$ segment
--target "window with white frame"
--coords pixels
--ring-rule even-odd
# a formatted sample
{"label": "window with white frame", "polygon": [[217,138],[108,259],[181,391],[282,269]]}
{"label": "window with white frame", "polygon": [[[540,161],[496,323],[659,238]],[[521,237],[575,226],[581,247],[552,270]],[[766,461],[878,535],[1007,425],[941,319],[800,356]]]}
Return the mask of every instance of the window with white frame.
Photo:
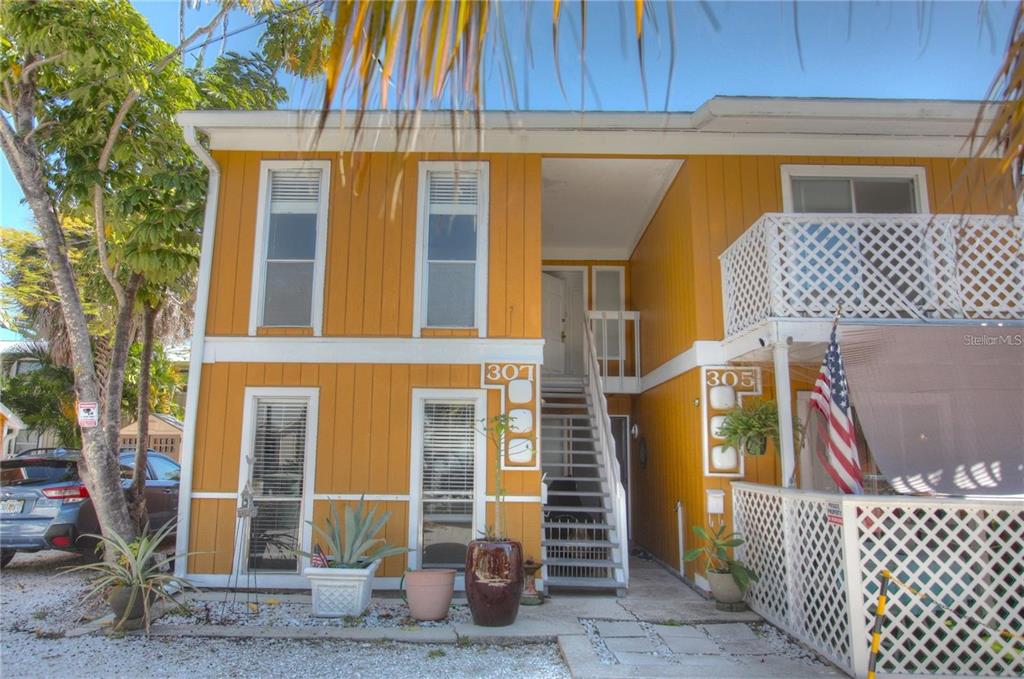
{"label": "window with white frame", "polygon": [[487,163],[422,162],[420,166],[420,212],[418,234],[418,246],[420,253],[419,299],[417,305],[417,328],[477,328],[483,336],[486,312],[487,250]]}
{"label": "window with white frame", "polygon": [[248,396],[247,431],[248,443],[243,451],[241,489],[243,503],[248,503],[255,513],[247,522],[245,562],[241,569],[246,572],[296,573],[299,569],[299,561],[294,550],[303,548],[304,521],[308,519],[309,485],[308,473],[312,466],[312,448],[314,444],[315,398],[304,389],[283,390],[279,393],[271,393],[263,389],[255,389]]}
{"label": "window with white frame", "polygon": [[[620,266],[594,266],[592,271],[593,311],[610,311],[619,312],[624,311],[625,293],[624,268]],[[594,324],[595,342],[599,356],[611,359],[621,359],[621,348],[624,343],[624,326],[621,320],[617,318],[604,320],[596,320]],[[607,348],[604,346],[607,339]]]}
{"label": "window with white frame", "polygon": [[310,327],[319,335],[322,304],[330,167],[329,161],[264,161],[261,166],[260,198],[250,333],[258,327]]}
{"label": "window with white frame", "polygon": [[816,166],[784,165],[782,169],[784,208],[785,212],[816,213],[905,214],[927,212],[924,169],[915,167],[865,166]]}

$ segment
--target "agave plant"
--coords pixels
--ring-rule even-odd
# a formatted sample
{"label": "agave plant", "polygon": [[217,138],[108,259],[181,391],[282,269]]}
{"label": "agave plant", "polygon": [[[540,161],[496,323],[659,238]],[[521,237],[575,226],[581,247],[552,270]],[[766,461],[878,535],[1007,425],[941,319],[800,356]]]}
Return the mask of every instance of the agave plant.
{"label": "agave plant", "polygon": [[120,628],[126,621],[130,612],[135,609],[140,596],[143,608],[143,620],[148,633],[152,604],[161,601],[177,605],[173,598],[174,592],[187,589],[199,591],[188,582],[172,574],[171,565],[176,558],[187,558],[188,554],[167,555],[158,551],[159,546],[168,538],[175,525],[175,521],[171,520],[154,533],[142,536],[130,542],[116,535],[110,537],[87,535],[98,540],[97,550],[103,550],[107,557],[104,561],[67,568],[68,572],[81,571],[95,575],[85,599],[91,599],[102,595],[115,588],[125,588],[131,593],[124,613],[115,623],[115,629]]}
{"label": "agave plant", "polygon": [[[366,507],[362,497],[356,506],[346,505],[344,523],[340,519],[337,502],[331,504],[331,516],[326,520],[324,528],[308,521],[315,532],[326,542],[330,549],[329,564],[335,568],[365,568],[379,559],[408,552],[408,548],[389,545],[384,539],[375,537],[388,521],[392,513],[386,511],[378,517],[376,507]],[[310,553],[296,550],[297,553],[310,558],[314,556]]]}

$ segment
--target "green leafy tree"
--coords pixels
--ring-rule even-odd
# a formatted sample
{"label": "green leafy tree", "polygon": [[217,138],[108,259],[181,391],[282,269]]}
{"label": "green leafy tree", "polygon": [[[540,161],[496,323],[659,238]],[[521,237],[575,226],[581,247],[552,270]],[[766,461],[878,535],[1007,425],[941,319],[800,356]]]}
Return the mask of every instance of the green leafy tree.
{"label": "green leafy tree", "polygon": [[[206,174],[187,147],[173,116],[180,110],[207,106],[271,108],[285,95],[272,76],[279,64],[256,55],[222,54],[210,68],[185,68],[184,53],[212,35],[235,6],[255,11],[256,3],[223,0],[213,20],[184,37],[176,48],[157,38],[142,16],[125,0],[95,0],[70,3],[47,0],[6,0],[0,8],[0,145],[30,208],[41,237],[40,255],[46,262],[52,282],[51,308],[58,309],[77,400],[100,402],[101,426],[82,431],[83,475],[104,533],[131,538],[136,531],[121,485],[117,457],[125,367],[140,318],[144,333],[154,327],[159,304],[168,290],[181,291],[194,275]],[[87,250],[95,266],[80,276],[64,224],[70,217],[90,226],[92,238]],[[146,379],[152,334],[143,339],[141,370]],[[110,342],[97,342],[92,330],[104,324]],[[291,20],[297,15],[271,15],[268,20]]]}
{"label": "green leafy tree", "polygon": [[18,414],[28,427],[36,431],[53,433],[56,437],[58,445],[68,448],[80,448],[81,436],[76,422],[75,407],[74,378],[71,370],[55,363],[44,347],[32,345],[8,356],[11,360],[32,359],[38,363],[38,367],[4,379],[0,380],[0,390],[4,395],[4,402]]}

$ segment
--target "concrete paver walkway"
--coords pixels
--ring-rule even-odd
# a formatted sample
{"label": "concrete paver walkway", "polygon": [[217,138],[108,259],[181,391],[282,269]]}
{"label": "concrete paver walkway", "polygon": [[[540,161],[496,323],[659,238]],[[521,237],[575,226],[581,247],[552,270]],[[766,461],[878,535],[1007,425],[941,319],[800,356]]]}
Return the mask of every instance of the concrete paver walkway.
{"label": "concrete paver walkway", "polygon": [[[557,592],[541,606],[522,606],[515,625],[489,629],[457,620],[432,626],[404,626],[394,627],[253,624],[183,624],[164,618],[151,627],[154,637],[199,637],[370,641],[381,640],[408,643],[468,643],[491,644],[557,643],[573,677],[603,679],[626,677],[701,677],[728,678],[843,676],[839,670],[821,660],[751,612],[735,613],[718,611],[713,602],[700,596],[665,569],[653,562],[631,561],[631,585],[625,597],[604,594]],[[189,596],[195,606],[204,601],[223,600],[224,592],[206,592]],[[274,594],[279,600],[308,606],[309,594]],[[97,631],[87,626],[67,636]]]}

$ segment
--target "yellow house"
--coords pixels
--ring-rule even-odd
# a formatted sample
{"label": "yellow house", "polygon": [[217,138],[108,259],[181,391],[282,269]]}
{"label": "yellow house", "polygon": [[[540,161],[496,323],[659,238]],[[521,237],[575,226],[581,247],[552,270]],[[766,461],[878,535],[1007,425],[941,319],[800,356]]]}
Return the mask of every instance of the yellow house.
{"label": "yellow house", "polygon": [[[640,546],[702,587],[703,577],[679,559],[693,524],[730,520],[730,481],[814,485],[814,461],[797,456],[792,433],[784,427],[779,451],[747,459],[715,442],[715,418],[745,398],[779,395],[779,421],[790,420],[817,366],[836,305],[855,323],[927,323],[934,319],[905,295],[856,306],[835,282],[849,280],[842,270],[800,281],[771,278],[764,252],[784,258],[778,233],[809,228],[801,214],[846,214],[847,243],[882,258],[929,219],[892,220],[892,214],[1016,215],[1011,183],[991,161],[968,165],[961,155],[977,109],[972,103],[716,98],[692,113],[486,113],[480,131],[452,132],[449,113],[426,113],[412,149],[398,145],[393,115],[370,113],[357,137],[338,114],[314,137],[317,116],[299,112],[187,112],[178,118],[210,176],[181,460],[180,550],[194,552],[178,573],[204,585],[305,588],[301,561],[290,550],[311,548],[309,521],[320,522],[332,501],[369,500],[392,512],[385,538],[414,551],[385,561],[376,586],[395,587],[406,568],[459,565],[467,542],[494,520],[494,462],[503,466],[508,533],[545,564],[544,585],[623,589],[629,585],[629,549]],[[1020,288],[1010,286],[995,306],[959,305],[951,320],[1021,319]],[[784,265],[806,272],[843,264],[833,245],[812,238]],[[481,422],[502,412],[513,416],[513,429],[500,450],[489,444]],[[1011,252],[1020,253],[1020,220],[991,218],[994,228],[1007,225]],[[852,224],[864,223],[896,239],[867,242]],[[245,504],[258,508],[252,519],[237,511]],[[826,263],[810,261],[817,243]]]}

